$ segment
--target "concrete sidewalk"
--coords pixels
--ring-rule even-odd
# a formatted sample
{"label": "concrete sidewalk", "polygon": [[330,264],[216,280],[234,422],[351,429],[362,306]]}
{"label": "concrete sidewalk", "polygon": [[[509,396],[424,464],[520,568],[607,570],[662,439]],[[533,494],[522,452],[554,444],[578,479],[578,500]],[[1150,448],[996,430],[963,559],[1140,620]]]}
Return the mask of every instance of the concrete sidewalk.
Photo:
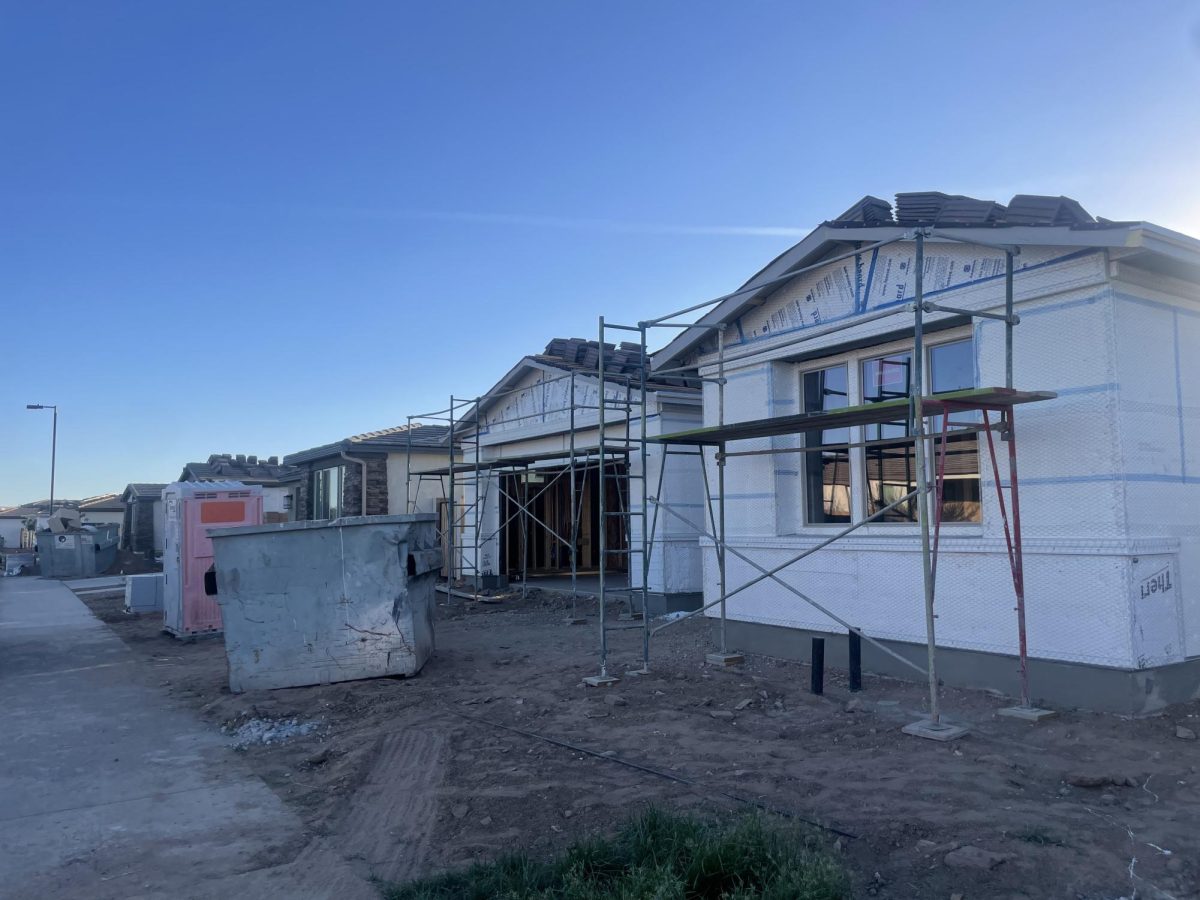
{"label": "concrete sidewalk", "polygon": [[299,819],[240,760],[221,735],[189,712],[172,708],[166,695],[121,642],[65,586],[55,581],[21,577],[0,579],[0,799],[0,898],[113,898],[152,897],[190,898],[215,897],[368,898],[379,895],[347,868],[338,855],[309,840]]}

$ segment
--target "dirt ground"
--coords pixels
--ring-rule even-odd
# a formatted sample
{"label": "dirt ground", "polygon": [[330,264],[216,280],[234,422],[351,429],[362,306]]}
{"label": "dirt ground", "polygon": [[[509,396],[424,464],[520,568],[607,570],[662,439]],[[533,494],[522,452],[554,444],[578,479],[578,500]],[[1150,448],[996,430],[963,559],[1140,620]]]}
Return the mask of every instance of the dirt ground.
{"label": "dirt ground", "polygon": [[[697,811],[738,808],[748,800],[837,829],[823,834],[852,874],[855,895],[889,898],[1200,898],[1200,742],[1176,737],[1177,725],[1200,732],[1200,703],[1142,720],[1070,711],[1036,727],[994,715],[1005,702],[984,692],[945,690],[948,714],[971,725],[969,737],[944,745],[904,735],[899,727],[919,717],[926,699],[922,686],[867,676],[862,693],[851,695],[839,672],[827,673],[825,695],[810,695],[806,666],[762,657],[728,670],[704,666],[709,634],[704,622],[685,622],[656,637],[650,675],[627,676],[611,688],[586,688],[580,680],[597,667],[595,602],[586,625],[565,625],[565,597],[535,590],[527,599],[487,605],[439,595],[436,655],[420,676],[232,695],[226,685],[226,664],[220,639],[183,643],[161,633],[158,617],[129,617],[116,597],[86,600],[145,661],[177,704],[196,709],[216,727],[234,727],[252,718],[318,723],[310,734],[243,750],[260,776],[303,816],[314,837],[335,848],[365,875],[401,880],[523,848],[538,856],[617,822],[647,803]],[[640,664],[641,624],[619,623],[610,637],[610,668],[619,674]],[[560,746],[500,726],[560,740],[602,756]],[[621,760],[653,767],[688,784],[620,764]]]}
{"label": "dirt ground", "polygon": [[162,572],[162,564],[151,558],[147,558],[145,554],[124,549],[120,549],[114,562],[104,574],[109,575],[129,575]]}

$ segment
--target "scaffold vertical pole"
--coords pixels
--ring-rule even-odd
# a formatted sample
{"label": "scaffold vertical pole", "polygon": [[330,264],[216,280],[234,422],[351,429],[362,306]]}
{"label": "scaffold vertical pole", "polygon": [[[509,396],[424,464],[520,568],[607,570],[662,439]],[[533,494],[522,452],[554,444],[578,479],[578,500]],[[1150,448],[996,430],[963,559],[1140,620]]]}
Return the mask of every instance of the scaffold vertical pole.
{"label": "scaffold vertical pole", "polygon": [[449,485],[447,503],[447,513],[445,537],[447,558],[447,587],[448,591],[453,588],[455,577],[455,554],[454,525],[456,516],[455,499],[454,433],[455,417],[455,399],[452,393],[450,397],[448,443]]}
{"label": "scaffold vertical pole", "polygon": [[[481,440],[480,397],[473,400],[474,412],[474,470],[472,474],[472,480],[474,496],[474,523],[472,539],[473,549],[473,568],[475,579],[474,593],[478,594],[482,588],[483,572],[480,562],[481,558],[480,536],[487,495],[487,483],[482,484],[483,492],[481,497],[481,465],[480,448]],[[453,446],[452,435],[450,442]]]}
{"label": "scaffold vertical pole", "polygon": [[569,378],[570,403],[569,412],[569,474],[570,502],[569,506],[570,522],[569,530],[571,545],[569,549],[571,570],[571,614],[568,621],[573,624],[578,621],[578,574],[577,557],[578,537],[575,457],[576,453],[575,437],[576,425],[576,387],[575,372],[572,371]]}
{"label": "scaffold vertical pole", "polygon": [[1014,267],[1014,252],[1010,249],[1005,254],[1005,386],[1009,389],[1013,389],[1013,345],[1014,287],[1013,283]]}
{"label": "scaffold vertical pole", "polygon": [[[647,325],[643,322],[638,323],[640,341],[639,358],[640,417],[639,436],[639,446],[641,473],[641,519],[640,528],[642,553],[641,558],[642,578],[641,593],[642,597],[643,649],[643,672],[649,672],[650,616],[648,606],[649,602],[650,552],[653,535],[649,534],[648,491],[647,400],[647,367],[648,363],[647,346]],[[656,494],[662,494],[661,482],[656,488]]]}
{"label": "scaffold vertical pole", "polygon": [[1029,686],[1025,610],[1025,595],[1018,471],[1017,462],[1014,410],[1010,407],[1005,412],[1006,433],[1008,448],[1012,529],[1012,561],[1014,589],[1018,622],[1019,652],[1019,667],[1022,707],[1028,708],[1032,706]]}
{"label": "scaffold vertical pole", "polygon": [[593,686],[601,686],[614,683],[617,679],[609,675],[607,669],[607,629],[605,603],[606,597],[607,540],[606,477],[606,458],[605,449],[606,433],[605,356],[605,318],[599,316],[599,345],[597,366],[599,399],[597,404],[599,433],[598,437],[599,489],[598,493],[599,523],[599,571],[598,576],[599,610],[600,664],[598,675],[585,678],[584,683]]}
{"label": "scaffold vertical pole", "polygon": [[930,503],[925,440],[924,413],[922,401],[924,373],[923,309],[924,299],[924,233],[918,228],[915,237],[915,259],[914,348],[912,374],[910,378],[911,418],[914,435],[915,462],[917,483],[916,511],[920,535],[921,564],[927,639],[927,664],[930,710],[928,724],[935,729],[941,725],[938,684],[936,670],[936,636],[934,602],[935,598],[932,565],[929,513]]}
{"label": "scaffold vertical pole", "polygon": [[[414,512],[414,503],[411,494],[412,468],[412,440],[413,418],[411,415],[407,417],[406,440],[406,451],[405,470],[406,478],[405,491],[406,495],[405,512],[410,514]],[[420,485],[418,482],[418,496],[420,489]]]}
{"label": "scaffold vertical pole", "polygon": [[[717,541],[716,554],[718,570],[719,617],[719,649],[717,653],[708,655],[707,660],[711,663],[727,666],[744,662],[744,657],[729,650],[727,632],[727,555],[726,506],[726,443],[722,440],[715,449],[715,460],[717,467],[717,512],[716,533]],[[717,328],[717,406],[718,426],[725,426],[725,355],[724,328]]]}
{"label": "scaffold vertical pole", "polygon": [[527,593],[528,561],[529,551],[528,487],[530,470],[527,463],[518,475],[520,490],[516,493],[521,497],[520,504],[519,517],[521,538],[520,543],[522,556],[521,561],[522,582],[521,595],[522,599],[526,599]]}

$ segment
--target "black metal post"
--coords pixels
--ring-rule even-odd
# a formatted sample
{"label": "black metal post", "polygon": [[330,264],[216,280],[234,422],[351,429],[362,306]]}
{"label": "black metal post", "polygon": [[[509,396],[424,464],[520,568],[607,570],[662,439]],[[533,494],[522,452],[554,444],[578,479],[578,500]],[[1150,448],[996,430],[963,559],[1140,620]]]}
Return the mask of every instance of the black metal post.
{"label": "black metal post", "polygon": [[861,665],[861,634],[856,631],[850,631],[848,637],[849,677],[849,691],[854,692],[862,691],[861,681],[862,672]]}
{"label": "black metal post", "polygon": [[824,669],[824,655],[825,643],[824,638],[812,637],[811,664],[811,693],[815,695],[823,695]]}

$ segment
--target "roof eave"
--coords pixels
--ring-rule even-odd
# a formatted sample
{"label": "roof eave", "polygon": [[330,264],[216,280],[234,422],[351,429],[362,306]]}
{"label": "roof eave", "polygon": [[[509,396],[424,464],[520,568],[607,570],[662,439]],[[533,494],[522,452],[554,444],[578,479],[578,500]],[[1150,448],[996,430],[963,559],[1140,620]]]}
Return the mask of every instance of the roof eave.
{"label": "roof eave", "polygon": [[[966,227],[939,227],[931,229],[930,241],[947,240],[984,245],[1029,245],[1139,249],[1164,256],[1200,269],[1200,240],[1147,222],[1135,222],[1110,227],[1080,228],[1069,226],[1017,225],[990,228]],[[913,228],[897,225],[841,228],[823,224],[774,260],[734,292],[738,294],[719,303],[697,321],[697,325],[727,324],[779,285],[768,285],[762,291],[746,290],[758,282],[767,282],[792,270],[816,264],[838,244],[862,242],[869,243],[899,239],[912,232]],[[683,330],[664,347],[651,356],[651,371],[670,366],[699,343],[711,328],[689,328]]]}

